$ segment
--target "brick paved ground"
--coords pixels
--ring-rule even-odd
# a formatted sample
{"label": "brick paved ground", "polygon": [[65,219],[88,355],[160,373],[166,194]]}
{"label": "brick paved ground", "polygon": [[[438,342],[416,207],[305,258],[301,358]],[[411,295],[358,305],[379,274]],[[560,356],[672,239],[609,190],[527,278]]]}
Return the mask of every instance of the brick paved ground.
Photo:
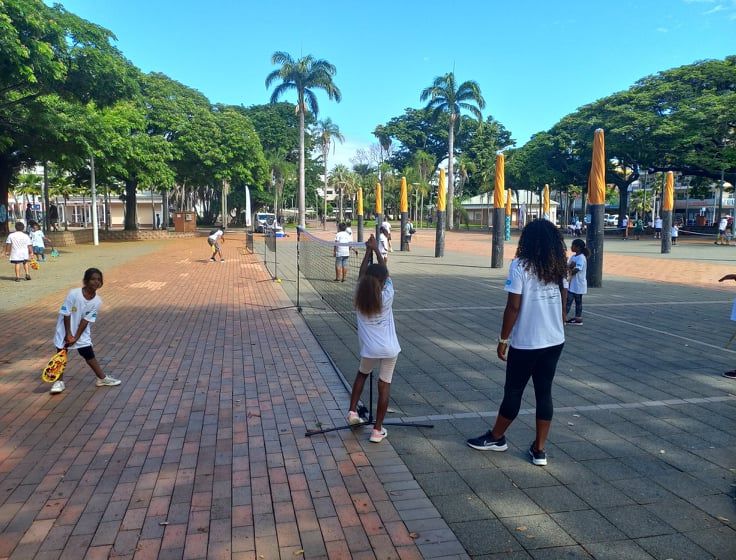
{"label": "brick paved ground", "polygon": [[[79,558],[376,558],[465,557],[464,551],[390,444],[367,444],[365,428],[306,439],[305,429],[342,422],[347,394],[329,361],[294,309],[270,310],[290,304],[278,286],[272,283],[255,257],[241,253],[241,242],[225,244],[226,263],[207,264],[207,248],[202,239],[186,239],[141,246],[142,256],[127,255],[123,264],[105,269],[104,306],[94,330],[95,346],[104,370],[124,380],[119,388],[94,388],[92,375],[78,356],[72,355],[65,377],[67,391],[52,397],[38,375],[51,350],[50,339],[59,303],[88,262],[79,261],[80,271],[58,269],[57,288],[52,291],[51,274],[22,285],[26,294],[0,316],[4,329],[0,357],[0,558],[26,559]],[[420,518],[426,529],[411,535],[404,520]],[[16,283],[1,286],[3,298]]]}

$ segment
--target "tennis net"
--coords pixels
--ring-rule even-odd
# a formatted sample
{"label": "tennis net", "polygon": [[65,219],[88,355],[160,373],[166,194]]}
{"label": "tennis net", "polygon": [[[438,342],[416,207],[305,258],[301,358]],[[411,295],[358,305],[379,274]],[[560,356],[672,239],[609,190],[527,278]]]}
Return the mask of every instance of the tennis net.
{"label": "tennis net", "polygon": [[[324,302],[353,327],[357,328],[353,303],[353,298],[357,284],[360,267],[365,251],[365,243],[361,242],[344,243],[340,244],[319,238],[299,227],[298,236],[297,251],[299,272],[310,284]],[[346,277],[344,283],[340,272],[339,281],[334,280],[338,275],[336,271],[336,259],[334,255],[334,247],[347,247],[349,252]]]}

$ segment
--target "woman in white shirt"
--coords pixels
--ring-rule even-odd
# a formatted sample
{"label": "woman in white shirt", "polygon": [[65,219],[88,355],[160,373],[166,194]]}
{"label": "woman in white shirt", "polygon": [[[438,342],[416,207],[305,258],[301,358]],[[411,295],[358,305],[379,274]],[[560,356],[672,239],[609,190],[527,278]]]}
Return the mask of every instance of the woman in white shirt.
{"label": "woman in white shirt", "polygon": [[[357,405],[370,372],[377,368],[379,374],[378,389],[378,398],[375,424],[369,440],[375,443],[381,442],[388,434],[382,423],[387,412],[390,394],[390,386],[398,355],[401,350],[396,333],[392,307],[394,296],[393,284],[375,238],[372,234],[366,244],[366,252],[361,265],[358,284],[354,300],[356,310],[358,337],[360,349],[360,363],[358,373],[352,387],[351,396],[347,421],[351,426],[365,422],[357,413]],[[377,259],[377,263],[370,263],[373,253]]]}
{"label": "woman in white shirt", "polygon": [[387,263],[388,253],[390,249],[389,240],[389,233],[384,224],[381,226],[379,236],[377,247],[378,251]]}
{"label": "woman in white shirt", "polygon": [[529,454],[533,465],[547,465],[547,459],[544,448],[550,428],[553,411],[551,388],[558,360],[564,345],[564,322],[567,286],[566,248],[560,230],[547,220],[535,220],[527,225],[522,232],[515,258],[512,262],[505,286],[508,296],[497,351],[498,358],[507,362],[504,396],[493,428],[481,436],[467,440],[468,446],[481,450],[504,451],[508,448],[504,434],[518,414],[524,390],[530,378],[533,380],[536,402],[536,437],[529,447]]}

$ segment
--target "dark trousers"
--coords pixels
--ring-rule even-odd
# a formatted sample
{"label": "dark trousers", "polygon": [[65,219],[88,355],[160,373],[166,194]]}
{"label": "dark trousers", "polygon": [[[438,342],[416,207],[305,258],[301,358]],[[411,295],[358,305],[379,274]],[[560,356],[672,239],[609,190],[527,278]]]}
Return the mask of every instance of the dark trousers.
{"label": "dark trousers", "polygon": [[504,390],[504,397],[500,407],[500,415],[511,420],[515,419],[519,411],[524,390],[531,377],[533,382],[536,401],[536,418],[540,420],[551,420],[553,415],[553,407],[551,389],[558,361],[565,343],[559,345],[541,349],[527,350],[517,349],[512,347],[509,349]]}
{"label": "dark trousers", "polygon": [[575,318],[581,318],[582,316],[583,305],[582,304],[582,294],[578,294],[574,293],[568,291],[567,297],[566,310],[566,315],[569,314],[574,300],[575,306]]}

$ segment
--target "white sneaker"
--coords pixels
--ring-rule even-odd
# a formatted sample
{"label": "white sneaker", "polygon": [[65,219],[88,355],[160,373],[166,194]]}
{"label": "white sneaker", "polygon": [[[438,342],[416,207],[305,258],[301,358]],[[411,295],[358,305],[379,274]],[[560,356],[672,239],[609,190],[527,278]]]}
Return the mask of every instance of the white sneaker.
{"label": "white sneaker", "polygon": [[380,431],[375,429],[373,429],[369,438],[369,441],[375,443],[379,443],[385,439],[387,435],[387,431],[384,426]]}
{"label": "white sneaker", "polygon": [[50,394],[58,394],[65,390],[65,385],[63,381],[61,380],[57,380],[59,381],[54,382],[50,390]]}
{"label": "white sneaker", "polygon": [[97,387],[110,386],[116,386],[121,384],[121,380],[113,378],[109,376],[104,377],[106,378],[101,379],[97,378],[96,385]]}
{"label": "white sneaker", "polygon": [[349,411],[349,413],[347,417],[348,424],[351,425],[356,425],[363,424],[365,421],[354,411]]}

